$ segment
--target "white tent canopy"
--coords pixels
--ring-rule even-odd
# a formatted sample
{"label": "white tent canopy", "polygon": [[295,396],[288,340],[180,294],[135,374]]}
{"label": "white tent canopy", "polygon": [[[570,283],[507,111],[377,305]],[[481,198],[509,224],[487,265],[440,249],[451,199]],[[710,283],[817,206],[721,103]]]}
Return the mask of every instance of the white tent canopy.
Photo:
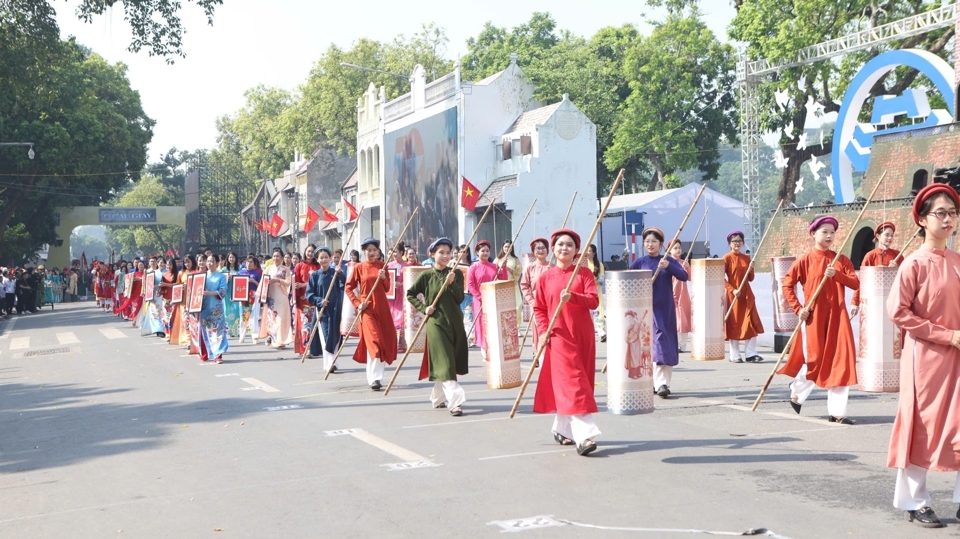
{"label": "white tent canopy", "polygon": [[[633,216],[635,222],[642,214],[643,226],[654,226],[664,230],[667,242],[674,236],[701,187],[698,183],[692,183],[680,188],[614,196],[604,220],[601,233],[601,253],[604,260],[610,260],[610,257],[632,247],[638,257],[643,255],[640,225],[636,226],[636,245],[633,244],[629,222]],[[739,201],[707,188],[700,199],[680,237],[686,251],[708,206],[710,210],[697,241],[707,241],[711,255],[723,256],[728,250],[726,235],[733,230],[743,230],[746,222],[744,204]],[[744,249],[754,250],[754,246],[747,244]]]}

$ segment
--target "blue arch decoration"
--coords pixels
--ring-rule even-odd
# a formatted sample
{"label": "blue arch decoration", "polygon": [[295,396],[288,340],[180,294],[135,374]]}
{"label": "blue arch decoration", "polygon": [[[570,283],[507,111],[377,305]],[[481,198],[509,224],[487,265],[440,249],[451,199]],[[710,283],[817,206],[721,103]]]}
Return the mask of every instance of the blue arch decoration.
{"label": "blue arch decoration", "polygon": [[[852,163],[846,152],[848,145],[853,143],[859,115],[869,95],[869,91],[878,80],[897,67],[906,66],[917,70],[928,78],[935,86],[948,105],[951,118],[955,113],[954,107],[955,95],[953,84],[954,69],[938,56],[926,51],[915,49],[905,49],[885,52],[865,64],[851,82],[842,102],[834,132],[832,148],[832,170],[833,190],[836,204],[854,202],[855,196],[852,181]],[[928,118],[936,122],[933,113]],[[922,126],[910,126],[911,130]]]}

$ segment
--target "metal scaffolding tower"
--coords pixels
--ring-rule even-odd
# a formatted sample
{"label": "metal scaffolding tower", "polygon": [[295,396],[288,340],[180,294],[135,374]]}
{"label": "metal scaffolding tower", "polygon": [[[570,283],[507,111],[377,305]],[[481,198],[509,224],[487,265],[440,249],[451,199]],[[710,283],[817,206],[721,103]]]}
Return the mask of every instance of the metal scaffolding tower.
{"label": "metal scaffolding tower", "polygon": [[950,4],[927,12],[854,33],[802,49],[792,58],[771,62],[765,59],[749,60],[745,53],[735,68],[739,88],[740,132],[742,156],[743,199],[747,213],[746,231],[748,243],[761,236],[759,157],[762,140],[759,130],[759,111],[761,106],[758,88],[767,76],[785,69],[809,64],[893,41],[900,40],[956,24],[957,4]]}

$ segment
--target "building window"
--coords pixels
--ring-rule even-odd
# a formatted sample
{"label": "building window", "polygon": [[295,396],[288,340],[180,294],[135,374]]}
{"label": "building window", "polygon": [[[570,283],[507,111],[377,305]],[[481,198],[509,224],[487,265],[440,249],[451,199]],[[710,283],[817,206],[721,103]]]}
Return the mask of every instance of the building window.
{"label": "building window", "polygon": [[365,150],[361,150],[358,155],[359,167],[358,181],[359,185],[359,190],[363,191],[367,188],[366,181],[366,154]]}
{"label": "building window", "polygon": [[380,151],[379,146],[375,146],[373,150],[373,162],[374,160],[373,172],[372,185],[375,187],[380,187]]}
{"label": "building window", "polygon": [[926,186],[928,178],[928,172],[924,169],[918,169],[914,174],[912,183],[911,196],[914,196],[921,190]]}
{"label": "building window", "polygon": [[512,147],[511,152],[512,156],[518,156],[518,157],[522,155],[521,150],[521,145],[519,139],[515,139],[510,142]]}
{"label": "building window", "polygon": [[503,143],[499,143],[495,145],[495,158],[498,162],[503,160]]}

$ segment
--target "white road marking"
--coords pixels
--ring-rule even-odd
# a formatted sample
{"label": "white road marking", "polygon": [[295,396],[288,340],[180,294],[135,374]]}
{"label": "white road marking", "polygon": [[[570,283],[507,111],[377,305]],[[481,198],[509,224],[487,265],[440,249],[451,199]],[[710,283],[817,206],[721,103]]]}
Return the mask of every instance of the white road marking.
{"label": "white road marking", "polygon": [[29,348],[30,337],[20,337],[11,339],[10,350],[14,350],[23,349]]}
{"label": "white road marking", "polygon": [[239,376],[239,373],[231,373],[227,374],[218,374],[214,376],[216,377],[224,377],[235,376]]}
{"label": "white road marking", "polygon": [[563,526],[566,524],[553,519],[551,514],[541,516],[501,521],[495,521],[487,523],[487,525],[497,526],[501,528],[501,533],[517,532],[532,529],[537,529],[547,527],[556,527]]}
{"label": "white road marking", "polygon": [[400,471],[404,470],[439,466],[441,465],[430,460],[424,460],[422,461],[416,461],[399,463],[395,463],[382,465],[387,467],[389,471]]}
{"label": "white road marking", "polygon": [[114,328],[106,328],[102,329],[99,329],[100,333],[104,335],[108,339],[116,339],[127,338],[127,335],[118,329]]}
{"label": "white road marking", "polygon": [[266,392],[279,392],[281,391],[260,381],[254,378],[242,378],[241,380],[249,384],[255,388],[241,388],[245,390],[252,389],[260,389]]}
{"label": "white road marking", "polygon": [[427,458],[389,442],[370,433],[361,429],[351,429],[350,435],[357,439],[362,441],[392,455],[406,462],[415,462],[428,460]]}
{"label": "white road marking", "polygon": [[267,407],[263,409],[270,411],[277,411],[295,409],[301,409],[303,406],[294,404],[295,405],[288,405],[272,407]]}
{"label": "white road marking", "polygon": [[[784,412],[766,411],[762,411],[758,413],[770,416],[787,419],[802,421],[822,425],[828,425],[832,428],[845,427],[849,427],[849,425],[843,425],[835,423],[831,423],[826,420],[818,418],[801,416],[796,414],[792,414]],[[751,407],[739,405],[734,405],[724,404],[723,407],[742,411],[751,412]]]}
{"label": "white road marking", "polygon": [[56,336],[60,344],[72,344],[80,342],[76,335],[72,332],[65,332],[61,333],[57,333]]}
{"label": "white road marking", "polygon": [[18,319],[19,318],[14,318],[9,320],[4,329],[3,335],[0,335],[0,340],[7,339],[11,333]]}

